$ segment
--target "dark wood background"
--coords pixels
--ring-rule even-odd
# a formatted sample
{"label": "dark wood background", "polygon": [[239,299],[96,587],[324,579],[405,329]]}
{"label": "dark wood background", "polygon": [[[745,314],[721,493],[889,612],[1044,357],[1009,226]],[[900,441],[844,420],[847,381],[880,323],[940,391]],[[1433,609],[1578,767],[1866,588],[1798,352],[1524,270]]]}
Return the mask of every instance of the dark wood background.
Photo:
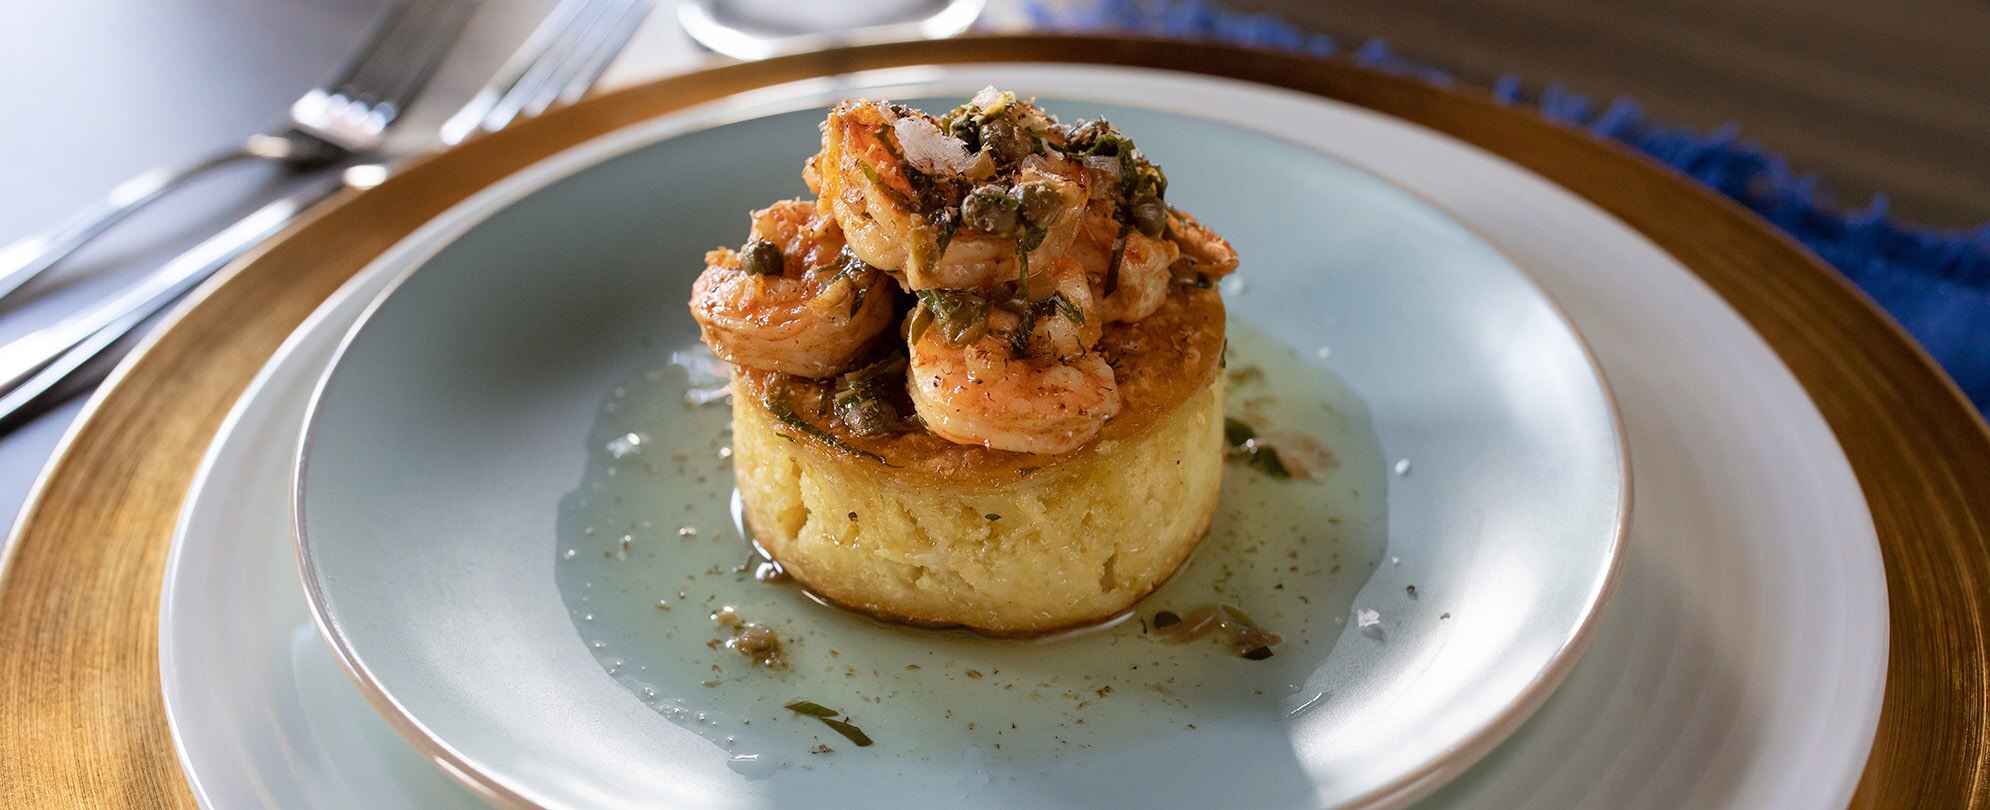
{"label": "dark wood background", "polygon": [[1580,0],[1231,0],[1234,8],[1275,11],[1309,29],[1330,33],[1350,44],[1381,35],[1404,55],[1444,67],[1471,81],[1488,85],[1502,73],[1518,73],[1532,89],[1553,78],[1601,102],[1621,93],[1639,100],[1654,119],[1706,128],[1736,121],[1744,134],[1787,156],[1796,169],[1819,172],[1840,188],[1842,201],[1863,206],[1874,192],[1887,192],[1900,218],[1935,226],[1971,227],[1990,221],[1990,2],[1983,0]]}

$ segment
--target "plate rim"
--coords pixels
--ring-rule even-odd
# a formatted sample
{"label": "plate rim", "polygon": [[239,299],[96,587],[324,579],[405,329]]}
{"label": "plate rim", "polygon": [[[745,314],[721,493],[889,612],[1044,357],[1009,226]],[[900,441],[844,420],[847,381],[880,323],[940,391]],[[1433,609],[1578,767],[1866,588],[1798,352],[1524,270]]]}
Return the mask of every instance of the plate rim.
{"label": "plate rim", "polygon": [[[459,200],[409,234],[401,244],[421,242],[414,250],[385,252],[368,267],[392,260],[403,264],[348,328],[312,388],[291,466],[291,537],[306,600],[314,624],[360,692],[410,743],[471,790],[511,807],[544,807],[503,775],[478,765],[428,727],[392,695],[361,659],[331,608],[311,552],[306,517],[307,470],[318,433],[321,404],[353,344],[388,300],[449,244],[508,207],[588,169],[684,135],[818,105],[797,101],[816,92],[802,85],[816,76],[768,83],[751,91],[620,126],[540,155],[536,160]],[[1601,398],[1615,459],[1617,495],[1601,565],[1572,627],[1557,630],[1558,646],[1531,678],[1479,727],[1421,764],[1339,805],[1353,808],[1392,806],[1423,796],[1475,764],[1521,727],[1567,678],[1588,648],[1621,579],[1634,503],[1634,471],[1627,432],[1615,391],[1587,338],[1535,273],[1478,227],[1439,201],[1339,154],[1246,124],[1209,118],[1162,103],[1148,109],[1211,121],[1316,154],[1381,183],[1455,225],[1510,267],[1571,338]],[[772,106],[741,100],[756,91],[785,91],[784,100]]]}
{"label": "plate rim", "polygon": [[[1990,594],[1969,584],[1990,580],[1990,505],[1965,496],[1990,488],[1990,427],[1925,353],[1869,299],[1814,255],[1746,209],[1631,151],[1496,103],[1476,88],[1437,88],[1351,64],[1205,43],[1148,41],[1108,36],[1030,35],[869,46],[717,68],[697,74],[701,84],[661,78],[514,127],[513,133],[540,132],[554,118],[581,129],[618,125],[636,110],[669,109],[732,93],[800,62],[825,75],[866,65],[1022,61],[1146,66],[1233,78],[1335,99],[1418,124],[1512,161],[1611,214],[1669,254],[1733,308],[1789,368],[1837,436],[1873,511],[1893,611],[1884,708],[1854,805],[1868,808],[1882,801],[1957,806],[1990,800],[1990,782],[1969,778],[1990,768],[1989,643]],[[13,778],[0,781],[0,803],[25,807],[103,801],[105,786],[128,803],[188,803],[158,705],[155,610],[161,554],[198,449],[260,360],[333,288],[364,263],[363,253],[412,229],[395,223],[436,206],[389,181],[361,206],[349,194],[256,249],[197,291],[102,386],[51,457],[0,554],[0,676],[0,755]],[[458,161],[449,168],[415,166],[405,181],[481,183],[487,169]],[[358,245],[320,244],[307,262],[301,236],[337,232],[353,236]],[[1957,629],[1941,643],[1915,634],[1933,620]],[[461,148],[502,169],[506,159],[473,143]],[[162,396],[183,404],[172,411],[150,408]]]}

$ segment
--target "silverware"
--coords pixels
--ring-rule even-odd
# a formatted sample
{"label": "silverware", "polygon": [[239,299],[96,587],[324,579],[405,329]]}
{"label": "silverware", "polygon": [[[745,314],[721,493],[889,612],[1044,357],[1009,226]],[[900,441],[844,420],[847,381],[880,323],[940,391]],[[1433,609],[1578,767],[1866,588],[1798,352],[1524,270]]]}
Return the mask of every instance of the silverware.
{"label": "silverware", "polygon": [[251,136],[240,145],[185,166],[153,168],[113,188],[104,199],[44,233],[31,235],[0,250],[0,298],[10,293],[121,220],[175,188],[216,169],[250,159],[272,159],[307,170],[378,149],[384,134],[405,106],[424,87],[431,72],[461,30],[476,0],[402,0],[376,27],[336,79],[310,91],[291,105],[285,129]]}
{"label": "silverware", "polygon": [[[0,347],[0,432],[6,432],[104,377],[110,364],[96,361],[132,331],[252,247],[283,229],[305,210],[344,189],[376,186],[411,157],[383,162],[349,162],[335,175],[319,178],[273,202],[164,265],[116,297]],[[473,133],[500,129],[523,114],[538,113],[557,101],[577,99],[594,84],[650,10],[653,0],[563,0],[490,83],[444,125],[443,138],[459,140]]]}

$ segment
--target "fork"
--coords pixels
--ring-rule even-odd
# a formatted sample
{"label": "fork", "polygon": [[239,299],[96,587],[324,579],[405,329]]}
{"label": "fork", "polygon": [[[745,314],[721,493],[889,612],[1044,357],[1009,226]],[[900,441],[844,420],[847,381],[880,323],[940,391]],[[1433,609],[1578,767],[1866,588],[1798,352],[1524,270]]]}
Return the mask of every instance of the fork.
{"label": "fork", "polygon": [[476,0],[402,0],[377,25],[337,78],[297,99],[289,108],[287,125],[277,131],[253,135],[237,146],[177,168],[154,168],[114,187],[105,198],[45,232],[28,236],[0,250],[0,297],[6,296],[121,220],[174,189],[215,170],[250,159],[271,159],[297,169],[312,169],[376,149],[403,108],[427,84],[427,78],[462,28]]}
{"label": "fork", "polygon": [[[92,363],[150,318],[257,243],[278,232],[309,207],[343,189],[376,186],[408,158],[384,162],[348,161],[343,171],[311,183],[271,203],[166,264],[117,297],[0,347],[0,434],[9,430],[101,379],[110,371],[108,363]],[[455,143],[474,134],[503,128],[521,115],[537,114],[556,102],[575,101],[596,82],[651,9],[652,0],[563,0],[481,91],[444,123],[440,136],[445,143]]]}

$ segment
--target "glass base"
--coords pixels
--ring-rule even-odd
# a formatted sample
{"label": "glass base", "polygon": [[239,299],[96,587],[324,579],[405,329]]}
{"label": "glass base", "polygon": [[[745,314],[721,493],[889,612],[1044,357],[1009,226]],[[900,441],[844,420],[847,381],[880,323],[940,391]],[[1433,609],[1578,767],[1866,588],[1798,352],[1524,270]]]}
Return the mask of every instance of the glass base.
{"label": "glass base", "polygon": [[756,60],[782,54],[857,43],[912,39],[938,39],[957,35],[972,25],[985,8],[985,0],[816,0],[807,3],[790,0],[679,0],[678,21],[695,42],[715,52],[743,60]]}

